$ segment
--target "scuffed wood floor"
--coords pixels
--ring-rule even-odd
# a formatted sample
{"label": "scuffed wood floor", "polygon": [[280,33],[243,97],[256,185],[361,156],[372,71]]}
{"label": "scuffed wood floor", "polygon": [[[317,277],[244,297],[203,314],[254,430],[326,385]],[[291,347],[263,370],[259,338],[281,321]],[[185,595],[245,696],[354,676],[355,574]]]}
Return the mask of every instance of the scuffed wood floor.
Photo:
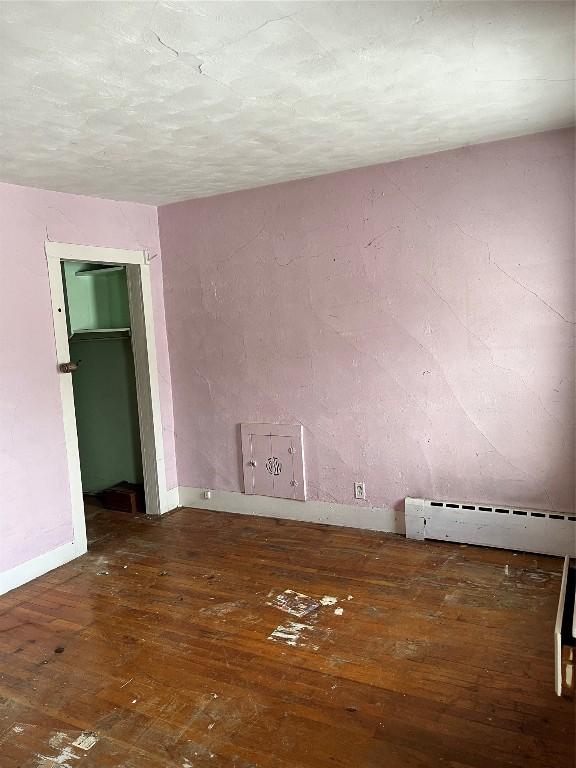
{"label": "scuffed wood floor", "polygon": [[[0,768],[383,768],[441,766],[487,768],[500,766],[572,768],[574,764],[573,703],[554,696],[552,631],[559,591],[561,560],[439,543],[417,543],[384,534],[184,509],[158,520],[99,510],[89,513],[90,554],[0,599]],[[333,595],[339,601],[299,618],[266,604],[288,588],[316,599]]]}

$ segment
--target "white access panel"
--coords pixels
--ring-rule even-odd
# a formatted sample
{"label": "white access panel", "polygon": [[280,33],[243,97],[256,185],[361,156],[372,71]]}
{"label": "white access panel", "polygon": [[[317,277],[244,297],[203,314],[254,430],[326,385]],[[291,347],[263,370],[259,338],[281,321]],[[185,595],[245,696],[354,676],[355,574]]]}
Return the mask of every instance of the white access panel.
{"label": "white access panel", "polygon": [[246,468],[250,477],[249,483],[251,490],[246,492],[254,493],[259,495],[274,496],[274,475],[267,470],[266,465],[266,461],[261,457],[268,457],[271,452],[269,436],[251,434],[250,439],[250,453],[245,470],[245,483],[246,481]]}
{"label": "white access panel", "polygon": [[304,501],[306,496],[303,449],[303,429],[301,425],[255,424],[241,424],[244,485],[245,493]]}

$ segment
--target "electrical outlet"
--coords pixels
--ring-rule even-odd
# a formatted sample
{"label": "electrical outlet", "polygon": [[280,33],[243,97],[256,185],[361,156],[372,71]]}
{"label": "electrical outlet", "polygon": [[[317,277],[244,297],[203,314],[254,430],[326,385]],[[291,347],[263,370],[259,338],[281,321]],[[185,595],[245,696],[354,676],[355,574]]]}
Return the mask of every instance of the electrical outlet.
{"label": "electrical outlet", "polygon": [[366,495],[365,482],[354,482],[354,498],[364,500],[366,499]]}
{"label": "electrical outlet", "polygon": [[211,491],[209,490],[204,490],[203,494],[203,498],[206,500],[210,500],[211,498]]}

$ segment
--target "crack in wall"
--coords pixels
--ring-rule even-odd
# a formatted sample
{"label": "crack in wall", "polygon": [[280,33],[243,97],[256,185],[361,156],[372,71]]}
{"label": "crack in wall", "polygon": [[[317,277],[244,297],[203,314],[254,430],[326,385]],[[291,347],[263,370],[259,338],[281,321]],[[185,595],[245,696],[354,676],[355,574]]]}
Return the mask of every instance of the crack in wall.
{"label": "crack in wall", "polygon": [[[396,385],[405,395],[408,402],[412,402],[413,406],[419,410],[430,425],[432,426],[428,415],[415,397],[403,386],[398,378],[390,372],[377,357],[361,348],[356,345],[352,339],[337,329],[323,318],[315,309],[310,298],[310,310],[320,324],[329,329],[347,345],[353,349],[359,356],[371,360],[374,365],[392,379]],[[425,455],[419,443],[418,447],[423,456],[425,463],[428,464],[428,459]],[[431,484],[434,482],[431,474],[429,479]],[[344,461],[344,466],[348,466]]]}
{"label": "crack in wall", "polygon": [[[563,321],[571,325],[576,325],[576,322],[569,319],[547,302],[537,293],[529,288],[504,269],[492,258],[490,245],[487,241],[472,235],[463,229],[458,223],[448,219],[444,219],[432,213],[432,218],[438,223],[445,223],[458,229],[464,236],[484,245],[487,249],[488,259],[489,263],[498,269],[519,286],[531,294],[555,314]],[[414,207],[420,211],[427,217],[428,215],[425,209],[421,206],[403,190],[401,186],[388,176],[386,173],[385,176],[390,182]]]}
{"label": "crack in wall", "polygon": [[258,239],[262,233],[266,231],[266,225],[262,225],[258,232],[252,237],[232,251],[228,256],[216,263],[217,269],[226,264],[233,259],[236,255],[242,251],[247,247]]}
{"label": "crack in wall", "polygon": [[490,356],[492,365],[500,370],[505,371],[518,378],[522,383],[526,390],[532,394],[538,401],[545,413],[558,424],[561,424],[560,420],[549,411],[543,403],[540,397],[526,382],[517,372],[510,368],[503,366],[495,361],[493,352],[489,345],[479,336],[469,328],[454,310],[448,301],[437,291],[429,280],[420,273],[419,275],[424,282],[428,285],[430,289],[447,307],[451,313],[463,328],[485,348]]}
{"label": "crack in wall", "polygon": [[[368,418],[362,408],[354,419],[341,405],[342,390],[325,375],[322,355],[329,352],[344,367],[359,367],[351,376],[342,370],[342,387],[349,389],[352,405],[359,384],[374,383],[374,395],[370,403],[372,422],[385,418],[412,431],[406,441],[411,453],[405,477],[398,473],[399,463],[392,458],[382,498],[392,498],[398,488],[429,480],[433,489],[461,482],[453,476],[451,460],[467,468],[466,482],[474,489],[501,483],[506,494],[532,494],[553,509],[552,497],[561,498],[554,475],[554,462],[563,472],[567,464],[560,441],[566,441],[567,387],[556,400],[545,379],[531,379],[531,364],[541,359],[529,336],[519,333],[511,369],[495,361],[507,362],[506,305],[514,322],[522,322],[524,312],[539,317],[547,330],[564,345],[566,330],[555,319],[509,282],[495,274],[490,245],[502,242],[491,209],[483,210],[476,221],[458,206],[454,214],[472,229],[472,234],[450,219],[446,201],[431,199],[427,187],[419,188],[417,178],[399,172],[399,183],[387,178],[378,188],[369,225],[353,217],[364,215],[364,190],[355,188],[354,203],[344,194],[341,208],[330,198],[318,206],[302,195],[312,213],[302,216],[299,196],[284,210],[271,209],[265,192],[254,191],[237,203],[242,214],[231,235],[218,236],[227,209],[216,208],[214,231],[200,223],[211,215],[201,208],[196,225],[203,229],[200,247],[208,277],[215,276],[221,297],[213,297],[208,279],[203,285],[205,305],[220,301],[215,314],[229,319],[250,350],[250,370],[240,372],[256,409],[296,410],[314,445],[310,489],[322,500],[347,499],[344,484],[357,463],[369,468],[372,451],[381,447],[374,437],[362,441]],[[283,392],[291,383],[264,377],[280,359],[281,349],[249,338],[237,314],[250,301],[250,288],[263,297],[263,317],[272,316],[287,296],[279,268],[290,267],[289,297],[298,297],[304,359],[314,359],[314,378],[306,395]],[[353,286],[346,288],[346,271],[337,270],[330,257],[319,258],[324,242],[314,234],[318,229],[328,245],[340,241],[334,219],[348,221],[343,239],[354,238],[347,246]],[[209,369],[215,397],[231,417],[234,407],[229,403],[234,387],[220,367]],[[388,332],[370,331],[379,315],[378,300],[400,326]],[[412,290],[425,303],[418,317],[398,296]],[[427,387],[418,377],[421,371],[409,365],[414,363],[433,370],[435,381],[430,380],[431,404],[427,407]],[[563,303],[561,272],[550,275],[550,292],[557,286]],[[399,364],[389,358],[396,348],[407,351]],[[460,373],[455,354],[474,367]],[[240,296],[230,288],[241,274],[243,282]],[[514,433],[525,425],[528,439],[518,441]],[[483,391],[477,391],[474,376],[484,376]],[[382,227],[400,215],[400,226]],[[258,226],[268,211],[268,229]],[[503,245],[496,254],[511,259]],[[543,435],[542,446],[527,446]],[[209,249],[222,261],[211,262]],[[270,382],[274,384],[274,400],[270,399]],[[457,428],[466,440],[458,444]],[[485,299],[489,285],[496,293]],[[361,305],[349,312],[339,307]],[[486,184],[484,167],[478,177]],[[209,451],[217,463],[219,453]],[[274,322],[263,334],[275,330]],[[363,258],[364,272],[356,259]],[[233,346],[223,345],[224,355]],[[301,375],[292,387],[301,386]]]}
{"label": "crack in wall", "polygon": [[176,57],[179,57],[180,53],[175,49],[169,45],[165,43],[155,31],[152,31],[152,33],[155,37],[159,44],[176,55]]}
{"label": "crack in wall", "polygon": [[516,284],[535,297],[563,321],[568,324],[575,326],[576,322],[569,319],[547,302],[537,293],[529,288],[504,269],[495,261],[491,257],[490,248],[488,252],[489,263],[495,267]]}
{"label": "crack in wall", "polygon": [[292,18],[298,14],[294,13],[280,17],[267,20],[255,28],[249,30],[238,37],[228,41],[214,48],[199,51],[199,55],[213,54],[239,42],[262,29],[270,24]]}
{"label": "crack in wall", "polygon": [[392,225],[384,230],[384,231],[374,236],[363,248],[368,248],[374,244],[378,240],[390,231],[394,229],[401,233],[401,229],[399,225]]}

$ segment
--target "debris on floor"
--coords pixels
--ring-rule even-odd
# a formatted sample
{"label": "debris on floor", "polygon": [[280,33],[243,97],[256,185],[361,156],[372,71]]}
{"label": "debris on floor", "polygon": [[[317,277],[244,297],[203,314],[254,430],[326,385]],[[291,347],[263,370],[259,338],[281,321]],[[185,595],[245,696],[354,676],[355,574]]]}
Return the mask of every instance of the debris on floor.
{"label": "debris on floor", "polygon": [[[338,601],[338,597],[326,595],[319,599],[314,598],[287,588],[284,592],[277,594],[274,599],[265,604],[300,618],[308,615],[307,624],[290,621],[285,625],[278,625],[268,637],[271,641],[283,643],[290,646],[307,647],[314,651],[319,650],[319,645],[308,645],[308,639],[305,635],[315,630],[319,630],[321,636],[326,637],[331,633],[333,629],[322,629],[314,626],[322,614],[321,609],[318,613],[314,613],[324,607],[334,606]],[[334,613],[340,617],[343,613],[343,608],[336,608]],[[272,589],[267,597],[272,597]],[[349,600],[354,598],[348,596]]]}
{"label": "debris on floor", "polygon": [[301,636],[314,630],[313,625],[290,621],[285,625],[278,625],[274,631],[270,635],[268,639],[274,642],[279,642],[293,647],[300,646],[307,646],[307,641]]}
{"label": "debris on floor", "polygon": [[316,610],[320,607],[320,603],[308,596],[290,589],[288,589],[278,595],[270,602],[265,603],[280,610],[300,618]]}
{"label": "debris on floor", "polygon": [[85,732],[80,735],[73,743],[73,747],[74,746],[84,751],[88,751],[97,743],[98,737],[96,733],[92,732]]}
{"label": "debris on floor", "polygon": [[[329,549],[317,526],[270,521],[265,518],[229,516],[223,526],[221,513],[186,511],[169,518],[183,526],[158,537],[154,522],[132,517],[117,523],[115,537],[106,537],[80,561],[23,588],[0,617],[0,633],[5,651],[0,669],[3,699],[0,705],[0,768],[224,768],[280,765],[296,767],[387,768],[391,762],[438,766],[442,763],[508,766],[573,768],[573,710],[567,701],[553,695],[548,634],[557,603],[560,577],[558,560],[479,547],[465,556],[452,544],[408,541],[391,536],[380,565],[356,555],[377,545],[378,533],[334,528]],[[300,589],[320,607],[300,618],[274,606],[276,595],[288,598],[287,584],[300,600]],[[272,554],[261,543],[263,529],[291,541],[289,556]],[[207,546],[201,560],[179,567],[193,540]],[[540,648],[548,655],[524,675],[516,673],[519,657],[540,658]],[[448,718],[446,701],[460,702],[465,696],[467,716]],[[108,531],[114,515],[106,512],[93,536]],[[415,739],[409,725],[415,713],[425,723]],[[489,641],[477,645],[478,626],[488,626]],[[535,712],[547,725],[534,737]],[[441,718],[442,738],[435,737],[433,720]],[[480,731],[502,736],[494,740],[477,737]],[[514,617],[521,617],[523,632],[520,641]],[[242,537],[245,530],[255,532],[248,546]],[[136,567],[143,576],[143,586],[137,583]],[[95,574],[105,568],[113,579]],[[121,579],[124,564],[132,572]],[[106,594],[114,585],[119,597]],[[227,557],[228,568],[216,571]],[[35,621],[42,614],[51,621]],[[26,652],[11,656],[21,646]]]}
{"label": "debris on floor", "polygon": [[60,766],[64,768],[68,768],[81,762],[86,753],[98,743],[99,737],[95,732],[82,732],[78,735],[64,732],[55,732],[49,737],[48,742],[41,752],[36,753],[35,757],[38,761],[33,764],[39,768],[52,768],[52,766]]}
{"label": "debris on floor", "polygon": [[223,619],[233,612],[238,611],[245,607],[245,603],[241,601],[227,601],[225,602],[219,603],[212,606],[206,606],[200,609],[199,614],[206,616],[212,616],[219,619]]}
{"label": "debris on floor", "polygon": [[335,597],[326,595],[321,598],[320,603],[324,606],[328,606],[336,604],[339,600]]}

